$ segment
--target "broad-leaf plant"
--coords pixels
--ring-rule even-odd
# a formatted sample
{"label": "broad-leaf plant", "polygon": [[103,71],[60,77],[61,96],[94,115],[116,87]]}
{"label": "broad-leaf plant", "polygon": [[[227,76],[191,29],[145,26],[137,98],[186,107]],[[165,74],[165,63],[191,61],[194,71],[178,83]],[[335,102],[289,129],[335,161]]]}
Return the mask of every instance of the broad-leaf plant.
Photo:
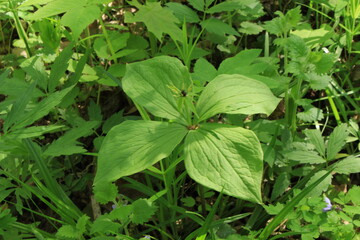
{"label": "broad-leaf plant", "polygon": [[115,185],[111,183],[121,178],[144,170],[161,160],[169,156],[177,146],[182,145],[186,170],[189,176],[198,183],[214,190],[242,199],[257,203],[262,203],[261,192],[261,185],[263,169],[263,153],[258,139],[252,131],[241,127],[224,124],[206,122],[210,118],[220,113],[235,114],[271,114],[279,102],[279,98],[275,97],[270,90],[264,83],[246,76],[237,74],[222,74],[208,80],[208,84],[203,89],[200,94],[194,90],[192,80],[188,70],[178,59],[166,56],[160,56],[145,61],[128,64],[122,84],[123,90],[135,103],[143,107],[153,115],[162,121],[139,120],[133,121],[126,121],[112,128],[105,138],[99,151],[97,171],[94,183],[95,196],[98,201],[104,203],[115,199],[117,192]]}

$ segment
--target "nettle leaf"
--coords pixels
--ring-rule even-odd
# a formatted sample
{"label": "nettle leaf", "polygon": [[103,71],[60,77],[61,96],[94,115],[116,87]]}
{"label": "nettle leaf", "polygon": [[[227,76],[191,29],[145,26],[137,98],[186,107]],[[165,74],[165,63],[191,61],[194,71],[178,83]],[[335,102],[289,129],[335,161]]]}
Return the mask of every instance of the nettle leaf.
{"label": "nettle leaf", "polygon": [[269,115],[274,111],[280,100],[274,96],[268,87],[263,83],[248,77],[241,75],[233,74],[235,75],[228,75],[224,74],[218,76],[207,85],[200,96],[196,107],[200,122],[220,113],[237,114],[252,114],[263,113]]}
{"label": "nettle leaf", "polygon": [[270,21],[265,22],[264,26],[263,26],[268,32],[279,36],[280,35],[286,33],[292,29],[292,28],[296,27],[299,22],[300,21],[302,16],[300,12],[300,6],[290,10],[284,15],[282,12],[278,11],[274,12],[280,17],[274,18]]}
{"label": "nettle leaf", "polygon": [[327,160],[329,161],[335,159],[337,153],[343,148],[346,143],[346,140],[349,134],[348,129],[347,131],[348,127],[347,124],[342,124],[338,126],[334,129],[334,130],[330,135],[329,140],[327,144]]}
{"label": "nettle leaf", "polygon": [[188,70],[178,59],[165,56],[160,56],[145,61],[129,64],[128,63],[126,73],[122,81],[124,90],[128,96],[132,98],[137,103],[143,106],[154,115],[157,116],[170,119],[179,119],[180,117],[184,117],[178,110],[177,101],[181,96],[177,96],[182,91],[189,92],[192,86],[192,82]]}
{"label": "nettle leaf", "polygon": [[315,90],[321,90],[326,88],[329,84],[331,80],[332,80],[330,76],[326,75],[319,75],[315,73],[307,73],[303,76],[305,76],[305,80],[309,82],[311,88]]}
{"label": "nettle leaf", "polygon": [[322,120],[324,117],[322,110],[323,109],[321,109],[314,107],[307,107],[305,111],[297,113],[297,117],[301,120],[305,122],[310,122]]}
{"label": "nettle leaf", "polygon": [[136,224],[142,224],[145,222],[149,221],[149,220],[153,214],[155,214],[157,208],[152,201],[151,201],[147,199],[137,199],[136,201],[131,204],[132,208],[131,221]]}
{"label": "nettle leaf", "polygon": [[[181,125],[174,123],[147,121],[126,121],[111,129],[103,141],[102,146],[99,152],[98,163],[98,168],[94,182],[94,185],[108,187],[108,184],[124,176],[127,176],[141,171],[149,167],[160,160],[168,156],[182,140],[188,132],[187,128]],[[94,194],[106,199],[107,196],[102,195],[97,189],[102,190],[97,187]]]}
{"label": "nettle leaf", "polygon": [[185,165],[189,176],[199,183],[214,190],[236,197],[246,200],[258,203],[262,203],[261,194],[261,187],[263,164],[263,153],[259,141],[253,132],[243,128],[220,124],[201,124],[199,129],[190,131],[185,140]]}
{"label": "nettle leaf", "polygon": [[128,1],[128,3],[134,6],[139,9],[134,15],[128,12],[125,13],[125,23],[144,22],[149,31],[153,33],[161,42],[162,38],[163,33],[169,34],[174,40],[182,40],[182,32],[176,24],[180,23],[178,19],[174,15],[170,9],[164,8],[162,7],[160,2],[148,2],[144,5],[139,4],[136,0],[133,1]]}

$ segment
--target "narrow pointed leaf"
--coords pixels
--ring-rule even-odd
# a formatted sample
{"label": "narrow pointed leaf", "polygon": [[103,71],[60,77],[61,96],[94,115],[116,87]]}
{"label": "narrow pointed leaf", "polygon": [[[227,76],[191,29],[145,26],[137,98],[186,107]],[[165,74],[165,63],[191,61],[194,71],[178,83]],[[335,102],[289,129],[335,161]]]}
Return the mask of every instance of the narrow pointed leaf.
{"label": "narrow pointed leaf", "polygon": [[202,124],[198,130],[190,131],[185,141],[185,163],[188,174],[197,182],[205,186],[232,196],[258,203],[262,203],[261,194],[261,185],[263,166],[263,153],[259,141],[253,132],[244,128],[218,124]]}
{"label": "narrow pointed leaf", "polygon": [[94,184],[103,186],[120,178],[126,176],[139,172],[149,167],[158,161],[168,156],[182,140],[188,131],[186,127],[175,123],[148,121],[139,120],[137,121],[126,121],[110,130],[110,131],[103,141],[98,160],[98,168],[95,179]]}
{"label": "narrow pointed leaf", "polygon": [[263,113],[269,115],[274,111],[280,100],[281,99],[275,97],[267,86],[263,83],[251,78],[241,75],[236,74],[232,75],[223,74],[218,76],[208,84],[200,96],[197,106],[197,112],[199,116],[199,121],[205,120],[216,114],[222,113],[237,114],[252,114]]}
{"label": "narrow pointed leaf", "polygon": [[143,106],[154,115],[157,116],[170,119],[178,119],[181,115],[177,108],[177,99],[181,96],[175,96],[180,93],[175,93],[175,89],[188,91],[192,84],[187,68],[178,59],[170,57],[163,56],[140,62],[127,65],[126,73],[123,79],[123,88],[127,95],[131,97],[135,102]]}

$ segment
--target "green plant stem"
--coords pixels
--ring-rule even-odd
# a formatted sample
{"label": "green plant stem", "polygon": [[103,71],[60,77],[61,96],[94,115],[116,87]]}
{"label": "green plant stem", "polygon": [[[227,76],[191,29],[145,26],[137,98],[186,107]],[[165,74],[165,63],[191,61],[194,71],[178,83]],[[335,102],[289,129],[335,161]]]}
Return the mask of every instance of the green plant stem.
{"label": "green plant stem", "polygon": [[[110,40],[110,38],[106,29],[106,27],[103,21],[101,16],[99,19],[100,25],[101,25],[104,36],[108,45],[108,47],[112,56],[112,58],[116,54],[113,46]],[[114,58],[114,62],[117,63],[118,63],[118,62],[116,58]]]}
{"label": "green plant stem", "polygon": [[206,216],[206,204],[204,191],[205,193],[204,188],[203,186],[199,184],[199,189],[201,201],[202,211],[202,215],[205,216]]}
{"label": "green plant stem", "polygon": [[342,123],[341,120],[339,113],[333,99],[330,96],[332,95],[328,87],[325,91],[328,97],[328,99],[329,103],[334,115],[336,121],[339,126]]}
{"label": "green plant stem", "polygon": [[12,0],[8,0],[11,11],[13,13],[15,25],[17,31],[20,38],[24,43],[26,48],[27,56],[29,57],[33,56],[32,55],[29,45],[27,35],[22,25],[19,17],[17,13],[17,11],[14,6]]}

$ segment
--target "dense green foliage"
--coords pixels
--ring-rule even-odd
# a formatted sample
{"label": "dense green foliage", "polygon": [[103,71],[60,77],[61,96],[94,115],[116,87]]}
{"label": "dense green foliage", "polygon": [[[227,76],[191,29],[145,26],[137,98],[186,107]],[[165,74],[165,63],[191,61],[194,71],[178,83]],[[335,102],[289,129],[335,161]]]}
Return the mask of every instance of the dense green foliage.
{"label": "dense green foliage", "polygon": [[360,239],[360,153],[359,107],[360,73],[360,0],[265,1],[257,0],[197,0],[181,1],[131,0],[0,0],[0,239],[88,239],[99,240],[114,239],[229,240],[304,239]]}

